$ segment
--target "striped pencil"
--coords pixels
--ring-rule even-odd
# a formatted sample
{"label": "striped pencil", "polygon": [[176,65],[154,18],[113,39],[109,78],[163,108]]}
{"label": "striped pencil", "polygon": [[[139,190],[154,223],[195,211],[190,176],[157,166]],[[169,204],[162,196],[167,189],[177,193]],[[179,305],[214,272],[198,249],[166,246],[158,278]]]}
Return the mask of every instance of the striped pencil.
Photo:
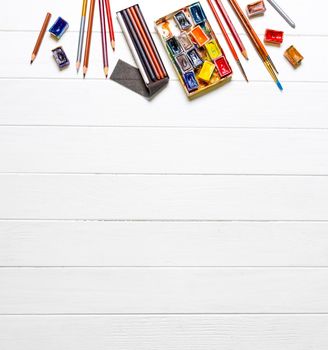
{"label": "striped pencil", "polygon": [[79,39],[78,43],[77,56],[76,65],[77,73],[79,72],[80,66],[81,65],[83,48],[84,40],[85,27],[86,19],[87,8],[88,0],[83,0],[82,9],[81,21],[80,26]]}

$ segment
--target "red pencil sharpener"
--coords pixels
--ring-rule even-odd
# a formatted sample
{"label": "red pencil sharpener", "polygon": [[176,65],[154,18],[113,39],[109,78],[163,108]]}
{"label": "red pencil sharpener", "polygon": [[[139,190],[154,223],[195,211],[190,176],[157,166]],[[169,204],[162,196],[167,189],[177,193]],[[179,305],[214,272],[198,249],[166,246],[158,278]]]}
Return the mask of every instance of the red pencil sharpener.
{"label": "red pencil sharpener", "polygon": [[270,29],[268,29],[265,31],[264,42],[267,44],[271,44],[280,46],[283,43],[284,33],[283,31],[278,31]]}

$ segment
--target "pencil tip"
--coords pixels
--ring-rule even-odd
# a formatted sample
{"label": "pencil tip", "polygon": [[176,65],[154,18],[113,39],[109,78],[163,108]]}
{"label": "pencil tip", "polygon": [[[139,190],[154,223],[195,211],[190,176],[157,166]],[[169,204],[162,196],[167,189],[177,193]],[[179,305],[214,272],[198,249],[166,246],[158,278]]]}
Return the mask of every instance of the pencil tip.
{"label": "pencil tip", "polygon": [[111,44],[113,51],[115,51],[115,41],[113,40],[112,39]]}
{"label": "pencil tip", "polygon": [[249,60],[248,55],[246,50],[244,50],[243,49],[242,54],[246,60]]}
{"label": "pencil tip", "polygon": [[79,72],[80,66],[80,62],[76,62],[76,68],[78,74]]}
{"label": "pencil tip", "polygon": [[109,69],[108,67],[104,67],[104,73],[107,80]]}
{"label": "pencil tip", "polygon": [[34,61],[36,57],[37,56],[33,53],[31,57],[30,65],[31,63],[32,65]]}
{"label": "pencil tip", "polygon": [[83,78],[85,79],[88,68],[85,66],[83,68]]}
{"label": "pencil tip", "polygon": [[241,72],[244,77],[247,83],[248,82],[249,82],[248,78],[244,69],[239,59],[237,62],[237,63],[241,71]]}

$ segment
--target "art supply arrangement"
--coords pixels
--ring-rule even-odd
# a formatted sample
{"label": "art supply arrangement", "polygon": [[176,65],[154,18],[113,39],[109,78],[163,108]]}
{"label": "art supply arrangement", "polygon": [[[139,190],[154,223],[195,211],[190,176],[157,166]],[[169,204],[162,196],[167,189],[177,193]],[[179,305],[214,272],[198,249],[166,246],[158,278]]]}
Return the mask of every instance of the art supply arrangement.
{"label": "art supply arrangement", "polygon": [[[58,17],[49,30],[51,37],[57,41],[61,40],[60,39],[68,29],[69,25],[62,17]],[[32,64],[36,58],[44,38],[46,32],[52,15],[49,13],[47,13],[40,32],[32,54],[30,63]],[[52,50],[52,54],[57,65],[60,71],[62,70],[70,65],[70,62],[63,48],[61,46]]]}
{"label": "art supply arrangement", "polygon": [[233,72],[221,46],[220,45],[200,3],[196,2],[158,19],[155,24],[160,37],[188,97],[194,97],[231,80]]}
{"label": "art supply arrangement", "polygon": [[244,28],[256,50],[258,54],[261,58],[266,68],[274,81],[280,90],[284,90],[277,76],[278,72],[272,60],[261,41],[256,33],[247,17],[244,13],[236,0],[229,0],[232,7]]}
{"label": "art supply arrangement", "polygon": [[[233,75],[233,70],[200,2],[195,2],[168,14],[155,21],[155,28],[182,85],[188,97],[192,98],[203,94],[230,81]],[[142,12],[137,4],[117,12],[117,19],[135,61],[137,68],[119,59],[110,79],[150,99],[169,83],[169,77]],[[266,10],[266,1],[274,8],[277,12],[292,28],[296,27],[295,23],[280,6],[276,0],[258,0],[247,4],[243,10],[239,4],[239,0],[206,0],[213,14],[236,64],[247,83],[248,77],[234,45],[237,45],[238,49],[243,57],[248,61],[248,55],[243,41],[237,31],[232,18],[228,13],[223,2],[227,2],[231,7],[271,77],[279,89],[284,90],[278,78],[278,71],[272,59],[264,45],[281,47],[286,40],[283,30],[267,28],[262,42],[251,23],[254,17],[262,16],[267,17]],[[83,66],[83,77],[86,77],[89,67],[92,43],[94,18],[97,4],[99,9],[101,43],[102,47],[102,64],[105,77],[109,74],[108,42],[115,52],[115,33],[112,18],[110,0],[82,0],[82,8],[76,58],[76,66],[77,74]],[[47,30],[52,40],[59,41],[69,28],[69,24],[63,17],[59,17],[49,26],[52,15],[47,13],[33,50],[30,63],[34,62],[39,52]],[[304,58],[292,43],[286,43],[289,47],[281,53],[295,70],[300,66]],[[57,45],[50,51],[59,71],[69,67],[70,61],[63,47]]]}

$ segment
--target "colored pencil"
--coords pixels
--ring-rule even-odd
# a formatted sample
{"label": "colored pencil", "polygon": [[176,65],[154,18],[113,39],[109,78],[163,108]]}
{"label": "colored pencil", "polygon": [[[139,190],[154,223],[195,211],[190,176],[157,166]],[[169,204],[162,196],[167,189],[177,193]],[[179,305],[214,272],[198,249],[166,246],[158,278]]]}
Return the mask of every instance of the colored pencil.
{"label": "colored pencil", "polygon": [[239,35],[232,22],[230,17],[222,3],[221,0],[215,0],[216,3],[233,37],[243,56],[248,60],[248,55],[245,47]]}
{"label": "colored pencil", "polygon": [[273,65],[270,57],[267,53],[256,33],[247,18],[238,4],[236,0],[229,0],[230,3],[240,21],[243,26],[262,60],[265,66],[273,79],[280,90],[284,90],[274,71]]}
{"label": "colored pencil", "polygon": [[152,66],[155,73],[157,79],[159,80],[164,78],[164,76],[161,70],[157,61],[154,53],[146,35],[144,29],[141,24],[134,8],[135,7],[130,7],[128,10],[129,15],[132,20],[132,22],[136,29],[140,39],[141,39],[141,43]]}
{"label": "colored pencil", "polygon": [[112,48],[115,52],[115,36],[114,29],[111,12],[110,1],[111,0],[105,0],[106,9],[107,17],[108,22],[109,32],[111,43]]}
{"label": "colored pencil", "polygon": [[141,60],[132,40],[132,38],[129,33],[128,29],[123,18],[123,12],[117,12],[117,18],[127,42],[131,50],[132,51],[137,53],[134,54],[134,58],[137,64],[140,69],[140,75],[141,73],[143,79],[147,85],[150,83],[148,76],[143,68],[144,66],[143,62]]}
{"label": "colored pencil", "polygon": [[249,20],[245,14],[244,14],[237,1],[238,0],[229,0],[235,12],[249,35],[251,35],[256,42],[257,44],[260,48],[260,50],[263,54],[268,60],[277,74],[279,74],[274,64],[265,47],[260,39],[256,33]]}
{"label": "colored pencil", "polygon": [[244,69],[240,61],[237,53],[229,37],[227,32],[224,27],[212,2],[212,0],[208,0],[208,3],[216,19],[224,37],[236,62],[240,69],[246,81],[248,82],[248,79]]}
{"label": "colored pencil", "polygon": [[143,48],[139,38],[134,28],[127,10],[123,10],[121,13],[126,26],[131,36],[136,50],[140,58],[144,68],[149,77],[152,81],[156,81],[156,77],[154,71],[151,66],[151,65]]}
{"label": "colored pencil", "polygon": [[88,70],[89,62],[90,50],[91,46],[92,34],[93,23],[95,6],[95,0],[91,0],[90,4],[89,17],[88,24],[87,37],[85,50],[84,59],[83,69],[83,73],[84,79]]}
{"label": "colored pencil", "polygon": [[78,43],[77,56],[76,65],[77,73],[79,72],[80,66],[81,65],[83,48],[84,40],[85,27],[86,19],[87,8],[88,0],[83,0],[82,9],[81,21],[80,26],[79,39]]}
{"label": "colored pencil", "polygon": [[44,37],[46,31],[49,24],[51,18],[51,14],[49,13],[48,12],[43,23],[41,30],[37,39],[37,41],[33,50],[30,63],[32,64],[34,61],[38,53]]}
{"label": "colored pencil", "polygon": [[106,28],[104,4],[104,0],[99,0],[99,11],[100,15],[101,35],[102,47],[103,63],[105,76],[107,79],[108,75],[108,69],[109,71],[108,64],[108,52],[107,43]]}
{"label": "colored pencil", "polygon": [[169,76],[168,75],[164,66],[161,59],[157,49],[154,43],[150,32],[142,13],[139,7],[139,5],[135,5],[134,8],[141,23],[144,29],[146,35],[155,55],[160,66],[162,72],[165,77]]}
{"label": "colored pencil", "polygon": [[292,20],[280,6],[273,0],[268,0],[268,1],[272,6],[285,20],[292,28],[296,28],[296,26],[294,22]]}

